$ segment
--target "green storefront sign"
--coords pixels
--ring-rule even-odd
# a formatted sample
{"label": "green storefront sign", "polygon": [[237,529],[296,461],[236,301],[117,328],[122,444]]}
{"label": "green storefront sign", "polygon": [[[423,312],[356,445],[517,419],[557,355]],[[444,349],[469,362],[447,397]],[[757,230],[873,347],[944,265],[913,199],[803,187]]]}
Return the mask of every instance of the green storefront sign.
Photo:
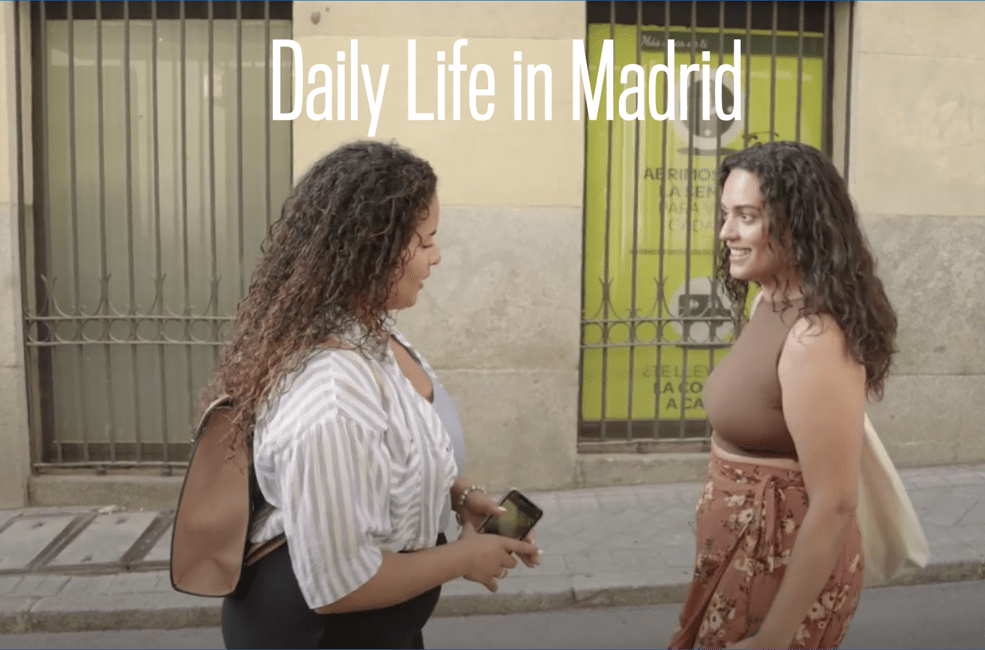
{"label": "green storefront sign", "polygon": [[[680,103],[680,65],[703,64],[702,51],[710,51],[711,119],[701,120],[701,73],[689,75],[688,119],[677,110],[674,120],[654,120],[647,109],[643,120],[623,120],[616,111],[610,128],[603,112],[587,123],[586,209],[583,318],[587,321],[607,321],[607,349],[587,347],[583,355],[582,422],[646,420],[645,435],[652,435],[654,417],[675,426],[681,419],[699,421],[706,417],[701,399],[704,383],[714,364],[723,357],[733,336],[731,324],[725,322],[729,306],[719,284],[712,282],[717,193],[716,168],[720,159],[757,141],[769,141],[772,123],[773,140],[798,139],[811,145],[821,147],[824,92],[823,35],[778,33],[774,48],[772,33],[752,32],[748,60],[745,30],[725,30],[721,64],[740,67],[741,120],[719,121],[714,105],[715,72],[719,64],[719,30],[643,29],[640,35],[641,63],[649,82],[652,66],[666,64],[668,36],[675,41],[676,99]],[[590,25],[587,44],[591,91],[595,88],[604,41],[613,39],[615,98],[627,87],[620,84],[622,67],[637,62],[637,26]],[[697,317],[689,322],[667,322],[658,333],[655,322],[641,322],[636,328],[635,347],[619,346],[630,342],[630,318],[644,319]],[[732,114],[736,91],[732,74],[723,74],[722,113]],[[589,346],[603,343],[603,325],[587,323],[583,327],[583,342]],[[665,112],[664,73],[655,89],[658,112]],[[741,39],[740,62],[734,62],[733,39]],[[635,74],[627,74],[628,85],[636,84]],[[641,101],[649,102],[649,85]],[[696,53],[692,63],[692,35]],[[800,70],[798,113],[798,57]]]}

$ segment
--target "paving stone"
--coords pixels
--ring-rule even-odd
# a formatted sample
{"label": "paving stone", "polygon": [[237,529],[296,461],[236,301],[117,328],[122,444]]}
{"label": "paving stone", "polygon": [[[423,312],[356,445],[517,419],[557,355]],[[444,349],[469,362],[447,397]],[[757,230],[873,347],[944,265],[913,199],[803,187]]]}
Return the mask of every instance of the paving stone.
{"label": "paving stone", "polygon": [[678,499],[678,504],[685,508],[693,514],[696,508],[698,502],[701,496],[701,490],[697,490],[692,493],[680,493]]}
{"label": "paving stone", "polygon": [[22,580],[23,576],[12,575],[14,576],[4,576],[0,577],[0,597],[12,592]]}
{"label": "paving stone", "polygon": [[88,563],[95,564],[115,562],[120,560],[125,552],[129,549],[157,516],[157,512],[123,512],[99,515],[64,549],[48,564],[53,567]]}
{"label": "paving stone", "polygon": [[534,571],[541,575],[550,576],[567,575],[568,571],[564,558],[560,556],[546,554],[541,556],[540,562],[538,566],[530,571]]}
{"label": "paving stone", "polygon": [[626,530],[626,534],[635,535],[638,539],[652,543],[662,544],[663,540],[667,535],[684,536],[693,541],[694,537],[693,533],[687,522],[683,520],[673,521],[667,521],[658,513],[654,513],[648,520],[636,523],[632,528]]}
{"label": "paving stone", "polygon": [[593,546],[605,541],[612,535],[611,529],[607,526],[600,525],[591,528],[587,528],[577,533],[577,537],[584,540],[592,542]]}
{"label": "paving stone", "polygon": [[[982,499],[975,505],[966,512],[959,522],[963,525],[985,525],[985,499]],[[985,494],[985,489],[983,489],[983,494]]]}
{"label": "paving stone", "polygon": [[678,506],[669,509],[662,513],[661,514],[661,518],[669,523],[671,522],[688,521],[693,521],[695,515],[695,511],[693,507],[684,507]]}
{"label": "paving stone", "polygon": [[[173,524],[170,524],[155,544],[141,560],[142,562],[165,561],[169,561],[170,557],[172,530]],[[457,530],[454,535],[448,538],[453,539],[457,538]]]}
{"label": "paving stone", "polygon": [[551,527],[558,533],[565,536],[576,534],[583,530],[596,525],[600,519],[597,511],[585,511],[567,514],[550,523]]}
{"label": "paving stone", "polygon": [[544,592],[549,593],[570,592],[570,578],[554,576],[515,576],[511,573],[507,578],[499,581],[499,589],[497,593],[505,595],[514,594]]}
{"label": "paving stone", "polygon": [[28,620],[31,608],[36,602],[35,598],[7,596],[0,595],[0,633],[8,634],[13,633],[24,633],[29,631],[29,625]]}
{"label": "paving stone", "polygon": [[982,486],[962,485],[950,487],[950,494],[948,498],[960,499],[973,504],[985,500],[985,493]]}
{"label": "paving stone", "polygon": [[595,570],[594,565],[590,558],[587,554],[567,554],[564,559],[570,574],[575,575],[583,575],[592,574]]}
{"label": "paving stone", "polygon": [[639,505],[635,495],[615,494],[599,495],[597,500],[601,509],[611,511],[622,511],[628,508],[637,508]]}
{"label": "paving stone", "polygon": [[929,523],[934,523],[949,526],[953,526],[963,519],[966,515],[980,500],[980,495],[956,494],[952,489],[952,493],[942,498],[932,510],[926,513],[922,520]]}
{"label": "paving stone", "polygon": [[638,548],[641,544],[641,540],[636,536],[624,533],[613,533],[605,541],[604,546],[609,549],[614,551],[621,550],[628,550]]}
{"label": "paving stone", "polygon": [[[571,580],[566,576],[515,576],[511,574],[505,579],[498,581],[498,590],[495,595],[526,593],[532,593],[539,590],[548,593],[571,593]],[[490,598],[494,595],[479,583],[463,579],[459,579],[445,584],[442,588],[442,600],[458,597],[481,597]]]}
{"label": "paving stone", "polygon": [[955,526],[951,526],[948,530],[948,541],[957,544],[973,544],[977,542],[981,543],[983,541],[978,532],[971,527]]}
{"label": "paving stone", "polygon": [[969,561],[978,561],[984,558],[980,549],[968,544],[954,544],[946,546],[932,547],[930,555],[930,563],[934,564]]}
{"label": "paving stone", "polygon": [[590,491],[579,491],[563,498],[558,497],[558,509],[566,511],[589,511],[593,512],[597,510],[599,505],[594,493]]}
{"label": "paving stone", "polygon": [[916,510],[919,512],[923,509],[930,509],[938,503],[942,499],[949,494],[952,488],[950,485],[908,490],[908,495]]}
{"label": "paving stone", "polygon": [[144,611],[150,612],[163,609],[195,607],[222,607],[220,599],[193,596],[176,592],[155,592],[151,593],[128,593],[112,594],[96,593],[84,595],[59,596],[39,599],[31,609],[31,613],[62,612],[133,612],[138,613]]}
{"label": "paving stone", "polygon": [[695,558],[694,548],[676,547],[666,547],[659,550],[666,561],[669,567],[693,567]]}
{"label": "paving stone", "polygon": [[170,575],[169,571],[152,572],[157,576],[157,581],[154,590],[157,591],[174,591],[173,587],[171,583]]}
{"label": "paving stone", "polygon": [[[641,566],[644,571],[662,570],[670,568],[666,559],[659,549],[652,549],[650,550],[639,550],[635,552]],[[692,554],[692,564],[693,562],[693,552]]]}
{"label": "paving stone", "polygon": [[20,511],[10,510],[4,510],[0,512],[0,528],[9,521],[21,515]]}
{"label": "paving stone", "polygon": [[643,564],[636,550],[626,549],[624,550],[613,550],[611,553],[613,560],[622,570],[639,571],[644,569]]}
{"label": "paving stone", "polygon": [[646,521],[653,516],[653,511],[635,505],[634,507],[617,512],[610,515],[607,521],[609,525],[614,526],[613,532],[631,528],[641,522]]}
{"label": "paving stone", "polygon": [[9,594],[16,596],[45,597],[57,595],[69,580],[70,576],[54,575],[35,574],[25,576]]}
{"label": "paving stone", "polygon": [[938,544],[944,544],[953,543],[951,532],[952,527],[938,524],[926,521],[921,521],[922,528],[930,546],[933,547]]}
{"label": "paving stone", "polygon": [[[106,587],[105,592],[109,594],[124,593],[151,593],[157,591],[158,574],[149,572],[135,572],[131,573],[123,573],[115,575],[111,583]],[[168,591],[171,591],[170,586]]]}
{"label": "paving stone", "polygon": [[962,521],[959,527],[966,532],[973,538],[974,542],[980,545],[985,549],[985,524],[967,524]]}
{"label": "paving stone", "polygon": [[668,532],[663,538],[659,540],[661,547],[671,546],[678,547],[686,547],[693,550],[695,543],[695,536],[693,531],[689,525],[682,531],[678,531]]}
{"label": "paving stone", "polygon": [[589,557],[596,572],[600,572],[631,571],[636,570],[631,566],[620,566],[614,559],[610,551],[606,549],[598,549],[589,553]]}
{"label": "paving stone", "polygon": [[31,516],[23,516],[14,521],[4,530],[0,534],[0,569],[22,569],[30,562],[72,522],[75,516],[69,515],[39,517]]}
{"label": "paving stone", "polygon": [[945,487],[951,484],[944,478],[936,475],[928,474],[929,475],[914,477],[911,482],[916,488],[933,487]]}
{"label": "paving stone", "polygon": [[114,573],[105,575],[91,576],[72,576],[60,593],[64,596],[82,596],[87,594],[104,592],[113,581],[115,577]]}
{"label": "paving stone", "polygon": [[635,486],[613,486],[611,487],[601,487],[594,490],[596,498],[601,504],[602,500],[611,501],[621,501],[630,507],[634,506],[637,498],[638,491]]}
{"label": "paving stone", "polygon": [[691,569],[681,569],[664,569],[648,571],[626,572],[602,572],[588,576],[573,576],[571,581],[576,594],[576,598],[580,598],[578,594],[594,590],[618,588],[638,588],[650,585],[663,585],[686,584],[690,582],[693,573]]}
{"label": "paving stone", "polygon": [[687,502],[696,503],[696,496],[693,502],[676,492],[667,491],[665,492],[642,492],[638,494],[639,507],[646,508],[651,510],[656,508],[663,509],[672,507],[681,506]]}
{"label": "paving stone", "polygon": [[545,554],[549,552],[556,555],[563,556],[571,554],[587,553],[593,545],[592,542],[576,537],[568,537],[552,545],[549,549],[545,549]]}
{"label": "paving stone", "polygon": [[934,468],[930,467],[915,467],[913,468],[909,468],[899,469],[898,472],[902,480],[905,482],[915,477],[928,475],[933,473]]}
{"label": "paving stone", "polygon": [[969,471],[965,471],[961,472],[956,472],[948,474],[944,478],[950,483],[957,486],[964,485],[980,485],[982,481],[981,477],[977,472]]}

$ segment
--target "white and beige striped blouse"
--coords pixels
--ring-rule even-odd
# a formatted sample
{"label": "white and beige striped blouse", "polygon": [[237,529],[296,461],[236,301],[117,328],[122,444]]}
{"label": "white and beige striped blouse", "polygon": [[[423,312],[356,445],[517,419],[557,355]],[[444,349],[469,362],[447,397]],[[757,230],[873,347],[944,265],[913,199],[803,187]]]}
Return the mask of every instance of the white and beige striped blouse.
{"label": "white and beige striped blouse", "polygon": [[[313,609],[335,602],[364,584],[379,570],[383,551],[415,550],[435,545],[450,489],[458,473],[451,439],[434,407],[412,387],[387,346],[384,359],[368,358],[352,350],[317,349],[302,369],[285,379],[286,388],[260,417],[254,434],[254,459],[258,483],[267,501],[277,509],[251,540],[257,543],[286,532],[293,569],[308,605]],[[436,385],[432,370],[398,332],[391,333],[418,358]]]}

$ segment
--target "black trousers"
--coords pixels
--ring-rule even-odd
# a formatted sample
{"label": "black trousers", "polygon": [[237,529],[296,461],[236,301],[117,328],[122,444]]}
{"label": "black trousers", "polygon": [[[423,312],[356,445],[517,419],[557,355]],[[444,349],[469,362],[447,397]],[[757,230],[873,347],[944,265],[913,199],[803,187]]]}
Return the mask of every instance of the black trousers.
{"label": "black trousers", "polygon": [[[222,611],[222,633],[226,648],[385,648],[424,649],[422,629],[435,609],[441,591],[440,586],[402,603],[381,609],[337,614],[316,614],[305,602],[290,562],[288,548],[285,544],[252,566],[244,568],[241,581],[236,593],[224,599]],[[443,534],[438,539],[438,545],[447,542]]]}

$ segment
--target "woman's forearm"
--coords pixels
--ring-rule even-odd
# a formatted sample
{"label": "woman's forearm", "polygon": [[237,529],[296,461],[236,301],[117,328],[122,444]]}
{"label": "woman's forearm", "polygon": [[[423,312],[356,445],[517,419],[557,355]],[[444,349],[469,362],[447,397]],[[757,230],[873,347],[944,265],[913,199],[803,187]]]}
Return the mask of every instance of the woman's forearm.
{"label": "woman's forearm", "polygon": [[453,508],[456,505],[459,498],[471,485],[468,479],[464,476],[460,476],[454,482],[450,490]]}
{"label": "woman's forearm", "polygon": [[768,613],[756,634],[758,638],[771,643],[770,647],[789,647],[812,604],[816,601],[834,569],[842,549],[847,531],[855,516],[855,509],[842,502],[836,502],[829,505],[819,502],[810,504],[791,552],[783,580]]}
{"label": "woman's forearm", "polygon": [[339,613],[368,610],[391,606],[406,601],[465,574],[466,556],[458,542],[451,543],[411,553],[394,553],[384,551],[382,564],[375,575],[360,587],[336,602],[316,609],[319,614]]}

